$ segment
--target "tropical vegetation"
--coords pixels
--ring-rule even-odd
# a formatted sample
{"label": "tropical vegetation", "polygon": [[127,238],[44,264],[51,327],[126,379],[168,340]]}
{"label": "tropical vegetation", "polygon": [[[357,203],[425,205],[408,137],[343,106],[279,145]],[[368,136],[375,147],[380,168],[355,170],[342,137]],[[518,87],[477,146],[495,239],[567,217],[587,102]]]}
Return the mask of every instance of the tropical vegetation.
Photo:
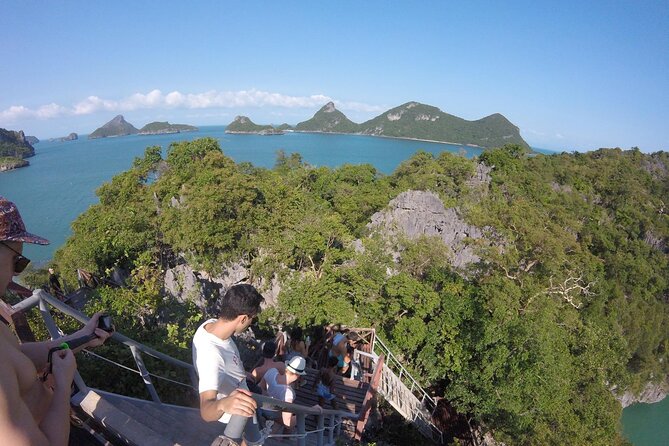
{"label": "tropical vegetation", "polygon": [[[79,267],[104,275],[115,268],[129,272],[127,288],[101,288],[90,306],[111,311],[122,331],[189,361],[188,341],[203,316],[194,305],[181,304],[161,294],[164,271],[183,261],[215,277],[233,262],[242,262],[250,272],[249,280],[277,278],[282,287],[277,306],[263,313],[261,324],[290,323],[306,327],[332,323],[374,327],[424,385],[439,389],[461,413],[466,413],[508,445],[622,444],[618,426],[621,409],[614,392],[640,390],[646,383],[664,379],[669,371],[669,219],[666,202],[669,193],[669,153],[642,154],[639,150],[601,149],[593,152],[535,155],[519,144],[490,149],[473,161],[444,151],[439,156],[420,151],[386,177],[370,165],[344,165],[334,169],[310,166],[297,154],[280,153],[272,170],[235,162],[222,152],[216,140],[208,138],[172,144],[165,153],[153,146],[132,167],[98,189],[99,202],[77,218],[72,226],[73,234],[53,260],[68,282],[75,283],[74,271]],[[450,248],[436,238],[390,238],[366,227],[372,215],[386,207],[390,199],[407,190],[431,190],[448,206],[455,206],[469,223],[485,229],[485,241],[475,245],[483,260],[465,272],[450,265]],[[475,185],[470,181],[479,163],[493,167],[490,181]]]}

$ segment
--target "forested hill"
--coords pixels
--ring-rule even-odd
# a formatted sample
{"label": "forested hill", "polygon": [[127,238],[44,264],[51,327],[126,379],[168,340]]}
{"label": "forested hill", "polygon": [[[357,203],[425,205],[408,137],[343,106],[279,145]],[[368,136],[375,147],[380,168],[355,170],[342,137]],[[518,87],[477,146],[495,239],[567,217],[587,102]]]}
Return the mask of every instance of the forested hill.
{"label": "forested hill", "polygon": [[[669,195],[669,154],[646,155],[636,150],[603,149],[583,154],[531,155],[517,144],[485,152],[475,161],[444,152],[437,157],[421,151],[400,165],[391,176],[383,176],[370,165],[345,165],[335,169],[308,166],[298,155],[278,154],[276,167],[270,170],[230,160],[212,138],[172,144],[163,158],[159,147],[153,147],[128,170],[97,190],[100,201],[73,222],[73,235],[55,256],[55,264],[69,283],[75,283],[74,272],[78,267],[104,274],[116,267],[129,272],[128,288],[102,288],[91,308],[110,310],[120,331],[189,361],[188,341],[204,315],[191,303],[163,297],[164,275],[186,262],[204,277],[224,276],[231,264],[266,292],[280,288],[277,306],[262,313],[260,324],[289,323],[308,327],[332,322],[364,327],[373,325],[411,372],[451,401],[456,408],[493,432],[495,439],[516,445],[614,445],[623,442],[617,431],[621,408],[611,389],[639,391],[647,382],[665,379],[669,365],[669,219],[666,200]],[[443,204],[483,236],[464,240],[482,261],[465,270],[452,266],[452,251],[441,238],[393,235],[368,224],[376,212],[386,209],[390,200],[407,190],[435,192]],[[204,296],[205,304],[214,302],[218,291],[214,286]],[[111,369],[104,382],[124,383]],[[493,167],[488,175],[478,162]]]}
{"label": "forested hill", "polygon": [[122,115],[117,115],[116,117],[106,123],[101,127],[97,129],[89,135],[88,139],[93,139],[117,136],[122,136],[136,134],[140,131],[125,120]]}
{"label": "forested hill", "polygon": [[446,113],[435,107],[415,102],[409,102],[389,110],[372,119],[361,124],[357,124],[351,121],[340,111],[336,109],[334,103],[329,102],[310,119],[296,125],[295,131],[320,132],[353,133],[380,136],[419,139],[460,144],[474,145],[486,148],[498,147],[508,144],[517,144],[524,148],[530,148],[520,135],[519,129],[501,114],[497,113],[475,121],[469,121]]}

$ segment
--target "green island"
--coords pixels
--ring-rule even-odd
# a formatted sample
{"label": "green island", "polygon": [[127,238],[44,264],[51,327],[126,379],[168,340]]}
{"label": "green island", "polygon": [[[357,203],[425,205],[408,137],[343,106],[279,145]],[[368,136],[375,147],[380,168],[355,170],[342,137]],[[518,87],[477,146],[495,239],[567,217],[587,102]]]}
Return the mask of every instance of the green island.
{"label": "green island", "polygon": [[171,124],[167,121],[163,122],[155,121],[147,124],[139,130],[138,134],[141,135],[172,134],[177,133],[198,131],[198,128],[194,126],[182,124]]}
{"label": "green island", "polygon": [[34,149],[22,131],[13,131],[0,128],[0,171],[5,171],[27,166],[30,164],[24,159],[35,155]]}
{"label": "green island", "polygon": [[88,136],[89,139],[95,139],[109,137],[123,136],[136,134],[140,131],[125,120],[122,115],[118,115],[97,129]]}
{"label": "green island", "polygon": [[[501,147],[506,144],[517,144],[528,150],[529,146],[520,135],[519,129],[501,114],[497,113],[475,121],[469,121],[446,113],[435,107],[415,102],[409,102],[389,110],[372,119],[360,124],[351,121],[341,111],[337,110],[333,102],[329,102],[315,113],[311,119],[299,123],[292,129],[288,124],[284,124],[277,129],[304,132],[357,134],[387,137],[412,139],[468,145],[485,148]],[[229,127],[231,133],[255,133],[260,130],[273,127],[253,124],[247,117],[237,117]]]}
{"label": "green island", "polygon": [[[229,134],[248,134],[271,135],[280,135],[284,134],[283,129],[274,127],[270,125],[260,125],[256,124],[247,117],[245,116],[236,116],[232,122],[226,126],[225,132]],[[282,125],[286,126],[287,124]]]}
{"label": "green island", "polygon": [[[437,156],[419,151],[386,177],[369,164],[332,168],[310,166],[298,155],[279,152],[272,170],[235,162],[223,153],[215,139],[173,143],[164,155],[159,147],[147,147],[144,157],[97,190],[99,202],[75,219],[72,235],[52,261],[68,283],[76,283],[75,270],[80,267],[103,276],[114,270],[126,271],[127,287],[99,287],[85,311],[110,311],[120,332],[180,359],[190,361],[189,342],[202,317],[202,307],[216,300],[218,288],[187,290],[182,280],[167,285],[167,276],[188,266],[201,277],[221,277],[238,270],[267,294],[280,287],[273,305],[260,315],[260,326],[269,330],[282,323],[307,328],[332,323],[375,328],[415,377],[498,441],[516,445],[627,445],[620,433],[621,397],[626,391],[636,395],[649,383],[662,385],[669,371],[669,220],[666,199],[669,195],[669,153],[642,154],[639,150],[602,149],[588,153],[534,154],[517,143],[486,151],[473,161],[444,151]],[[441,230],[424,234],[401,233],[387,218],[393,209],[441,209]],[[91,373],[99,364],[81,359],[79,367],[89,385],[114,391],[142,385],[114,367],[102,376]],[[129,353],[114,353],[105,345],[99,354],[130,362]],[[44,272],[36,271],[25,277],[26,282],[45,281]],[[453,234],[466,234],[459,244],[444,236],[450,224]],[[417,444],[395,432],[388,443]]]}

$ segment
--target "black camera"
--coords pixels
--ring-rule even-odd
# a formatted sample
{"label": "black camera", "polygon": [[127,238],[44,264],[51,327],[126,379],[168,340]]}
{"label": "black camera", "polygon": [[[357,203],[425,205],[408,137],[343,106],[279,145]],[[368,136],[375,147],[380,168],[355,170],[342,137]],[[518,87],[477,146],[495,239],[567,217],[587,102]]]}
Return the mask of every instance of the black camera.
{"label": "black camera", "polygon": [[110,315],[104,314],[99,317],[98,322],[97,328],[99,328],[107,332],[112,332],[113,330],[112,319]]}

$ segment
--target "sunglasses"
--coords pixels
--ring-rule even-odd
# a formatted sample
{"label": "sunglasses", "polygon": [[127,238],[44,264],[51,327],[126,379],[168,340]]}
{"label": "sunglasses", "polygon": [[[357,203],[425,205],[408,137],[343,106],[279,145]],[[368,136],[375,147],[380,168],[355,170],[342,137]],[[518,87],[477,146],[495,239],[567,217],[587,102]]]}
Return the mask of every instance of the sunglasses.
{"label": "sunglasses", "polygon": [[0,244],[1,244],[12,251],[17,255],[14,259],[14,270],[17,275],[23,272],[30,262],[30,259],[29,259],[18,252],[5,243],[0,240]]}

